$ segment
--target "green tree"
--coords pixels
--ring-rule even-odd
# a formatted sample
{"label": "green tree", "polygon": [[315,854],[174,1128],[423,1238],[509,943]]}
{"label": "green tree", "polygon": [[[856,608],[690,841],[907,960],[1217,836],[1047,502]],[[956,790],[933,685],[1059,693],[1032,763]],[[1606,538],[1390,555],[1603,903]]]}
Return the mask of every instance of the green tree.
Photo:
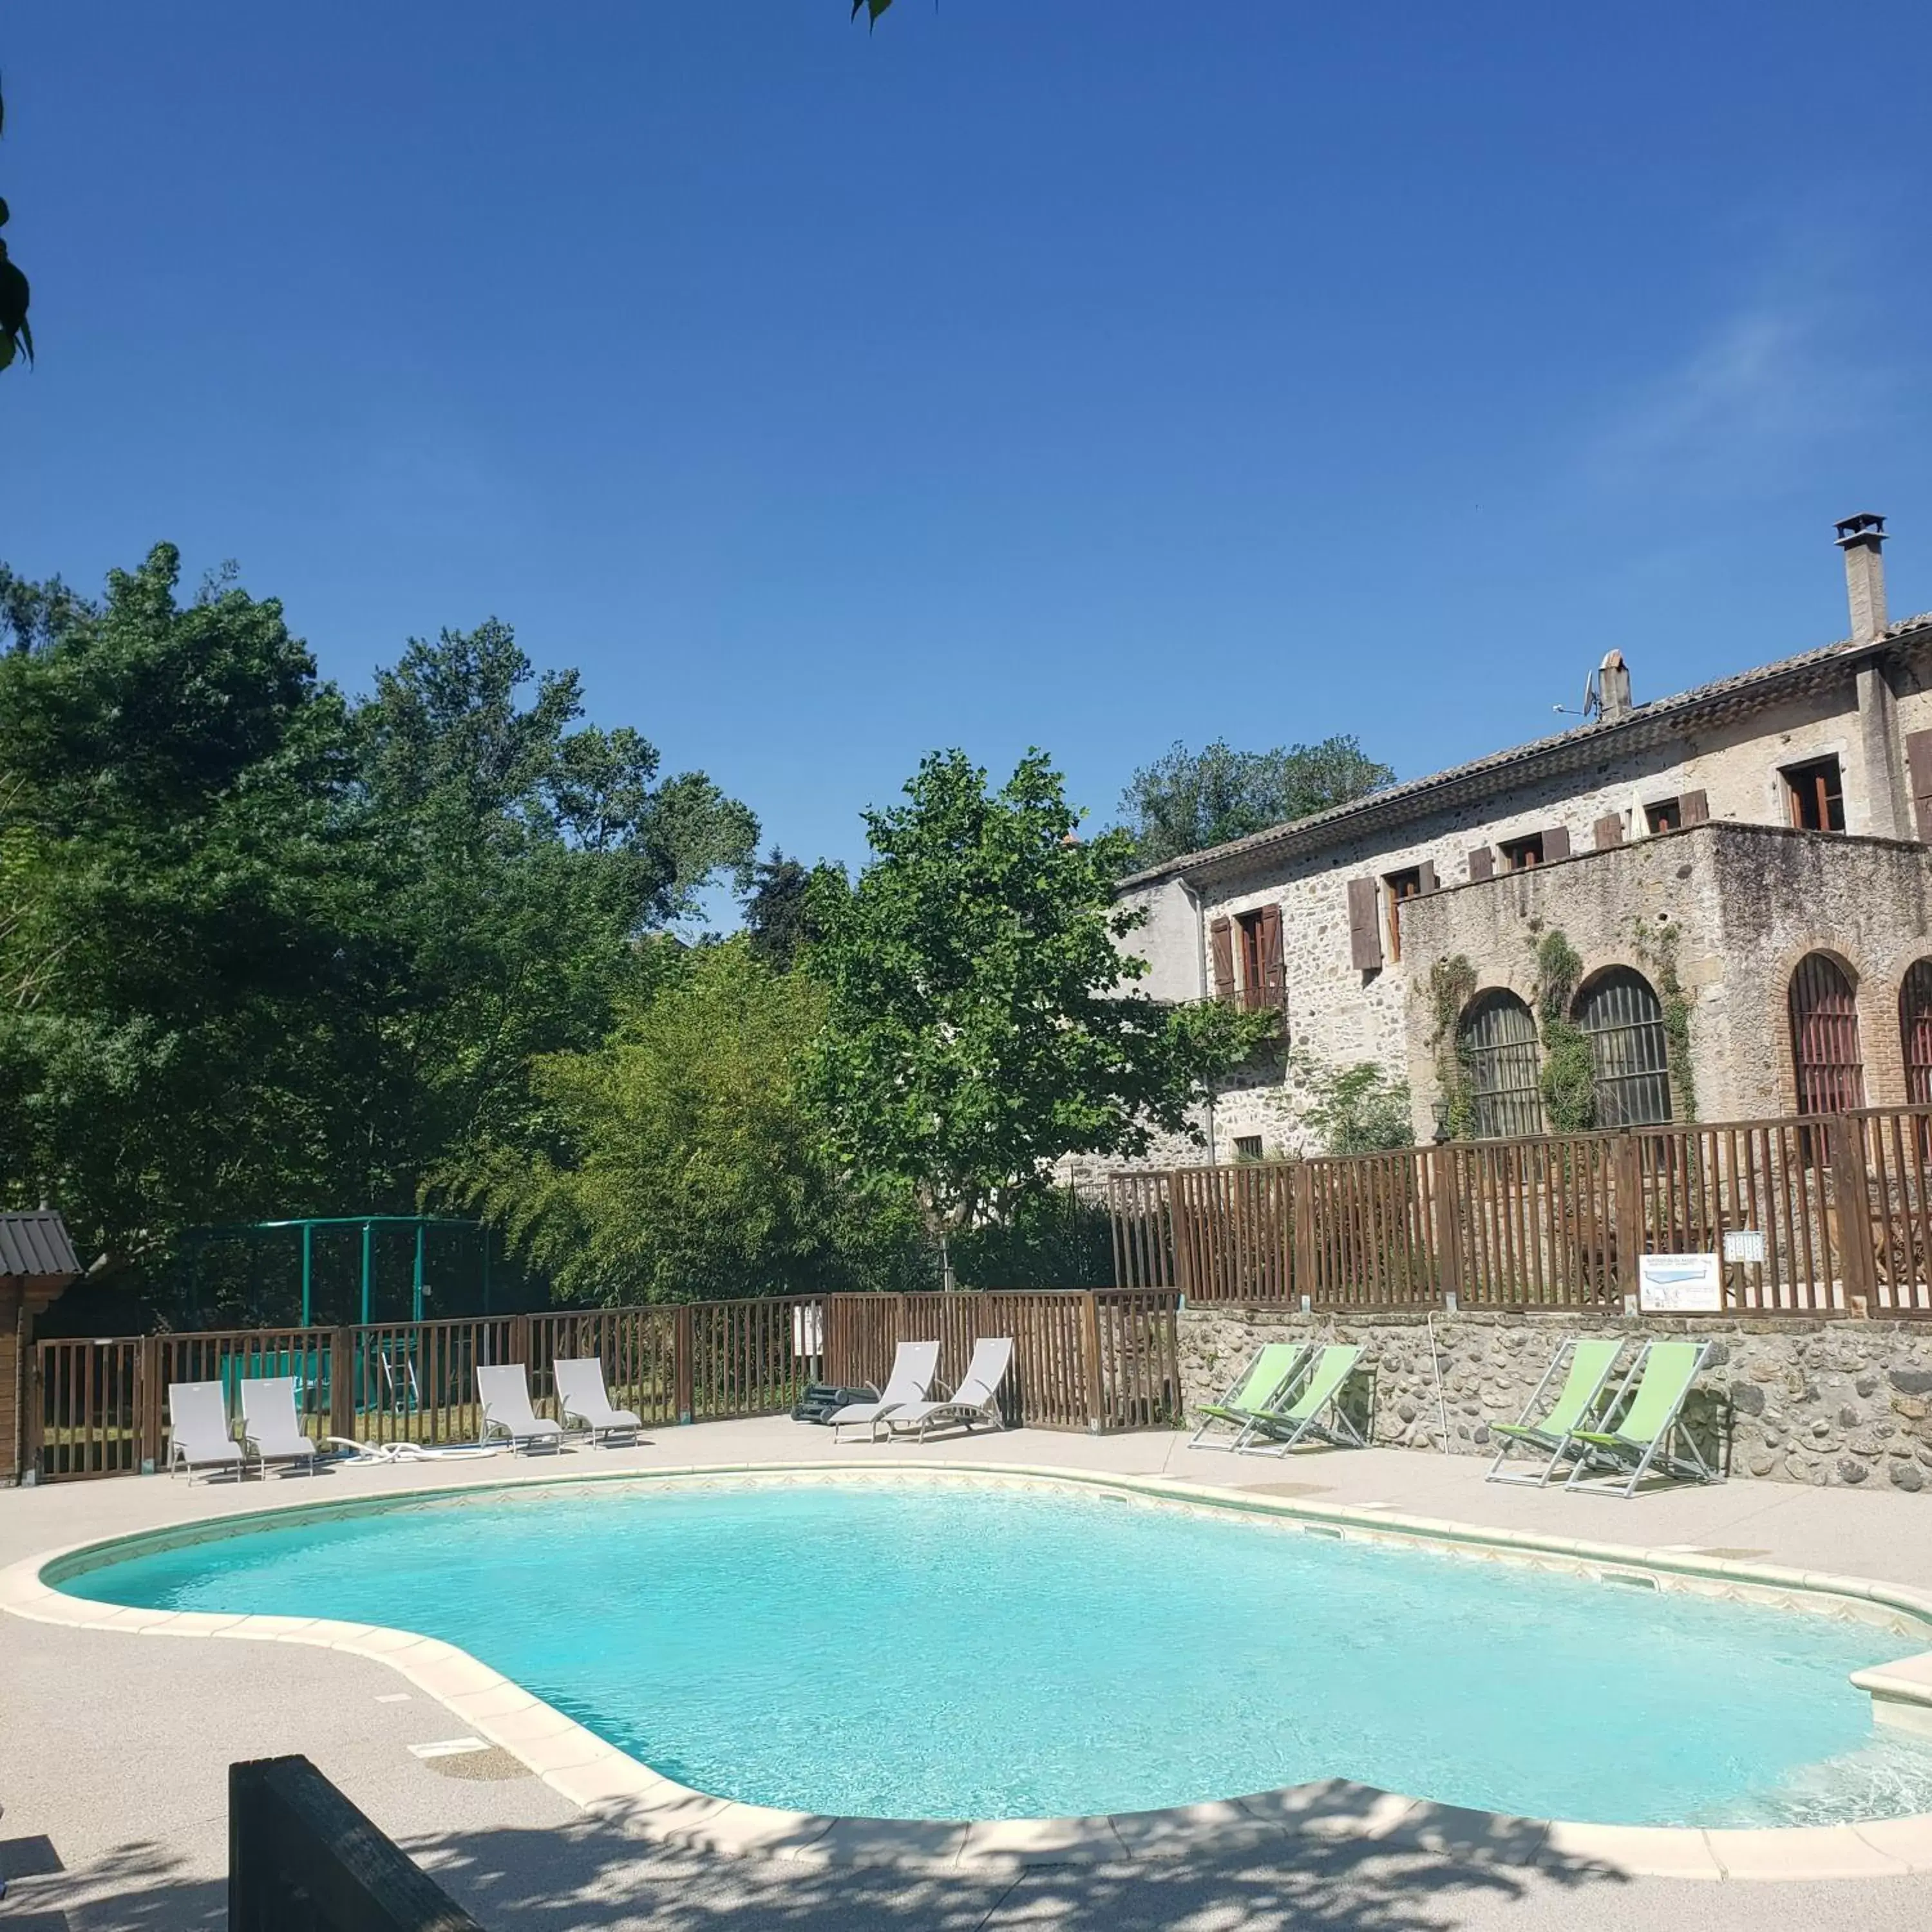
{"label": "green tree", "polygon": [[1019,1200],[1044,1188],[1052,1162],[1067,1153],[1131,1156],[1144,1150],[1154,1130],[1190,1132],[1189,1112],[1212,1079],[1242,1060],[1274,1022],[1215,1005],[1166,1008],[1136,990],[1146,964],[1120,946],[1144,916],[1115,904],[1112,888],[1130,857],[1127,836],[1118,832],[1083,843],[1059,776],[1043,755],[1030,752],[1006,784],[989,793],[985,774],[957,751],[929,756],[907,788],[905,805],[866,814],[872,857],[850,890],[828,878],[814,885],[812,909],[824,934],[805,956],[828,991],[826,1024],[813,1046],[812,1086],[840,1154],[862,1185],[908,1192],[941,1241],[988,1218],[1009,1219]]}
{"label": "green tree", "polygon": [[1122,819],[1132,839],[1134,863],[1148,867],[1352,801],[1394,782],[1393,770],[1366,755],[1354,736],[1336,736],[1318,742],[1258,752],[1237,752],[1219,740],[1197,754],[1178,741],[1162,758],[1136,772],[1120,802]]}
{"label": "green tree", "polygon": [[[531,1086],[541,1112],[542,1145],[495,1148],[449,1174],[451,1191],[503,1228],[512,1246],[547,1270],[560,1295],[583,1301],[704,1299],[846,1286],[894,1246],[893,1229],[858,1211],[834,1172],[801,1094],[801,1070],[825,1010],[825,992],[806,976],[772,972],[744,938],[687,950],[652,946],[652,964],[611,1038],[590,1052],[548,1054],[533,1063]],[[896,1242],[902,1250],[910,1225],[901,1216]]]}
{"label": "green tree", "polygon": [[1305,1116],[1329,1154],[1346,1155],[1406,1148],[1413,1144],[1411,1091],[1407,1082],[1393,1076],[1377,1062],[1362,1062],[1340,1069],[1304,1060],[1300,1070],[1310,1096]]}
{"label": "green tree", "polygon": [[769,859],[758,864],[754,885],[746,901],[745,930],[754,953],[777,970],[790,970],[802,950],[816,934],[808,903],[814,873],[821,870],[835,874],[842,885],[843,873],[824,864],[811,869],[775,847]]}

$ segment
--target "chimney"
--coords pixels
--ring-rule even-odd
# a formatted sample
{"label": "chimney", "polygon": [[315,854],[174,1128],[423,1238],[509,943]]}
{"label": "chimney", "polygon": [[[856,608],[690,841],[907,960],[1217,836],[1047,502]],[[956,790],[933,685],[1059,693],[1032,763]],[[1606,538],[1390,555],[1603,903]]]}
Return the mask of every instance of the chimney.
{"label": "chimney", "polygon": [[1633,710],[1630,674],[1621,651],[1613,649],[1604,657],[1597,674],[1600,720],[1606,724],[1615,724],[1628,717]]}
{"label": "chimney", "polygon": [[1888,622],[1881,550],[1886,536],[1884,517],[1866,512],[1838,522],[1836,542],[1844,554],[1852,643],[1862,644],[1882,636]]}

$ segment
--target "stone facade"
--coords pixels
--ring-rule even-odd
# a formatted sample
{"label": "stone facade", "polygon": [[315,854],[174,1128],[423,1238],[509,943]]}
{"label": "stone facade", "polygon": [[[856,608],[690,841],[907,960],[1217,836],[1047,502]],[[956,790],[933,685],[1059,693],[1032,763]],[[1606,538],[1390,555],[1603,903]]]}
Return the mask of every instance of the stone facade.
{"label": "stone facade", "polygon": [[1916,1492],[1932,1486],[1932,1324],[1907,1322],[1712,1318],[1697,1322],[1568,1315],[1380,1314],[1360,1319],[1302,1316],[1252,1306],[1184,1309],[1179,1317],[1181,1381],[1188,1408],[1220,1397],[1264,1341],[1360,1342],[1371,1370],[1361,1389],[1373,1444],[1470,1455],[1495,1454],[1489,1424],[1521,1414],[1562,1340],[1577,1334],[1641,1339],[1679,1332],[1714,1340],[1712,1359],[1687,1407],[1687,1421],[1705,1456],[1726,1473],[1821,1486],[1877,1485]]}
{"label": "stone facade", "polygon": [[[1242,920],[1279,920],[1285,1046],[1223,1087],[1198,1122],[1216,1160],[1316,1152],[1306,1116],[1310,1076],[1370,1061],[1410,1083],[1416,1138],[1431,1134],[1434,1079],[1427,985],[1431,964],[1459,952],[1475,968],[1478,988],[1530,992],[1536,936],[1560,928],[1583,956],[1586,974],[1615,963],[1654,974],[1633,935],[1640,919],[1675,927],[1690,1024],[1699,1115],[1710,1120],[1790,1112],[1796,1103],[1785,998],[1792,968],[1808,950],[1830,950],[1852,974],[1867,1048],[1867,1102],[1894,1105],[1905,1100],[1896,1000],[1904,968],[1927,952],[1932,859],[1921,841],[1932,828],[1932,620],[1918,619],[1862,643],[1839,645],[1615,717],[1162,867],[1125,884],[1122,896],[1147,915],[1130,943],[1150,964],[1144,990],[1175,1002],[1220,994],[1254,1003],[1239,934]],[[1844,830],[1793,829],[1793,767],[1834,760]],[[1515,842],[1540,836],[1546,862],[1511,870]],[[1424,895],[1394,906],[1395,880],[1416,873]],[[1158,1149],[1148,1164],[1210,1157],[1185,1148]]]}

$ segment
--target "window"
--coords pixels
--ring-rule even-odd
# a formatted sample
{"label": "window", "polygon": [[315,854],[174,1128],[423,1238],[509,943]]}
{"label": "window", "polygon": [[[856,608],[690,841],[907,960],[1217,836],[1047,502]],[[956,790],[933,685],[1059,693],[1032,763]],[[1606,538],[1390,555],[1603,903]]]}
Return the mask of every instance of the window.
{"label": "window", "polygon": [[1932,958],[1921,958],[1910,968],[1904,978],[1900,995],[1900,1022],[1908,1104],[1914,1106],[1932,1105]]}
{"label": "window", "polygon": [[1540,833],[1501,843],[1499,848],[1506,871],[1516,872],[1530,868],[1544,863],[1545,856],[1544,839]]}
{"label": "window", "polygon": [[1646,805],[1644,809],[1648,831],[1654,834],[1681,830],[1683,821],[1681,800],[1673,797]]}
{"label": "window", "polygon": [[1598,1125],[1609,1128],[1664,1124],[1671,1120],[1666,1039],[1660,1002],[1648,980],[1632,969],[1610,968],[1586,983],[1574,1005],[1574,1022],[1589,1040],[1593,1058]]}
{"label": "window", "polygon": [[1832,757],[1784,769],[1781,775],[1786,784],[1790,821],[1793,826],[1816,831],[1844,832],[1846,826],[1842,783],[1838,759]]}
{"label": "window", "polygon": [[1264,1157],[1262,1138],[1258,1135],[1237,1136],[1233,1143],[1235,1160],[1238,1162],[1259,1162]]}
{"label": "window", "polygon": [[1479,995],[1466,1011],[1459,1030],[1460,1041],[1468,1070],[1473,1104],[1472,1131],[1480,1138],[1514,1138],[1542,1132],[1539,1056],[1534,1022],[1526,1004],[1511,992],[1496,990]]}
{"label": "window", "polygon": [[1422,896],[1424,888],[1421,868],[1414,867],[1387,875],[1383,881],[1386,893],[1389,958],[1399,962],[1402,956],[1400,908],[1402,902]]}
{"label": "window", "polygon": [[1285,996],[1280,906],[1269,905],[1238,915],[1234,922],[1240,974],[1239,1004],[1246,1010],[1282,1006]]}
{"label": "window", "polygon": [[1827,955],[1814,952],[1801,960],[1790,981],[1789,1004],[1798,1112],[1804,1114],[1834,1114],[1864,1106],[1862,1058],[1854,989],[1844,968]]}

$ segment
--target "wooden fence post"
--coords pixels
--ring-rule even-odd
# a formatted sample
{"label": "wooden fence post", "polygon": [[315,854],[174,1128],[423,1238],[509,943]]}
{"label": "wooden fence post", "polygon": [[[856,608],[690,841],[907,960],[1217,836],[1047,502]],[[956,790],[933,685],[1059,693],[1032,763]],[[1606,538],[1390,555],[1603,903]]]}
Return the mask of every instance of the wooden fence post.
{"label": "wooden fence post", "polygon": [[1297,1160],[1292,1165],[1290,1179],[1292,1234],[1287,1298],[1292,1305],[1300,1297],[1312,1298],[1318,1287],[1315,1258],[1315,1222],[1312,1172],[1305,1160]]}
{"label": "wooden fence post", "polygon": [[14,1480],[22,1485],[34,1485],[41,1478],[45,1415],[44,1368],[44,1344],[24,1339],[20,1380],[20,1395],[25,1406],[20,1432],[22,1462]]}
{"label": "wooden fence post", "polygon": [[694,1409],[694,1328],[691,1304],[682,1302],[676,1306],[674,1333],[674,1403],[677,1423],[686,1426],[693,1422]]}
{"label": "wooden fence post", "polygon": [[347,1326],[338,1326],[331,1331],[329,1345],[331,1366],[329,1379],[329,1433],[345,1440],[356,1440],[358,1368],[354,1332]]}
{"label": "wooden fence post", "polygon": [[1839,1251],[1837,1258],[1848,1314],[1868,1315],[1877,1287],[1872,1206],[1865,1155],[1862,1122],[1847,1114],[1831,1116],[1826,1133]]}
{"label": "wooden fence post", "polygon": [[1088,1433],[1104,1433],[1106,1420],[1104,1406],[1104,1391],[1097,1293],[1090,1289],[1082,1292],[1081,1316]]}
{"label": "wooden fence post", "polygon": [[1626,1132],[1618,1137],[1614,1156],[1616,1192],[1613,1227],[1616,1251],[1610,1284],[1628,1306],[1640,1306],[1640,1261],[1647,1247],[1643,1204],[1643,1186],[1639,1144],[1635,1135]]}
{"label": "wooden fence post", "polygon": [[158,1468],[161,1455],[162,1376],[160,1361],[160,1346],[158,1337],[150,1336],[142,1338],[136,1348],[136,1362],[135,1417],[137,1434],[136,1466],[139,1473],[152,1474]]}
{"label": "wooden fence post", "polygon": [[1434,1244],[1437,1288],[1444,1308],[1458,1304],[1463,1283],[1461,1204],[1457,1186],[1457,1163],[1454,1148],[1447,1143],[1432,1146],[1426,1154],[1431,1196],[1434,1209],[1432,1239]]}

